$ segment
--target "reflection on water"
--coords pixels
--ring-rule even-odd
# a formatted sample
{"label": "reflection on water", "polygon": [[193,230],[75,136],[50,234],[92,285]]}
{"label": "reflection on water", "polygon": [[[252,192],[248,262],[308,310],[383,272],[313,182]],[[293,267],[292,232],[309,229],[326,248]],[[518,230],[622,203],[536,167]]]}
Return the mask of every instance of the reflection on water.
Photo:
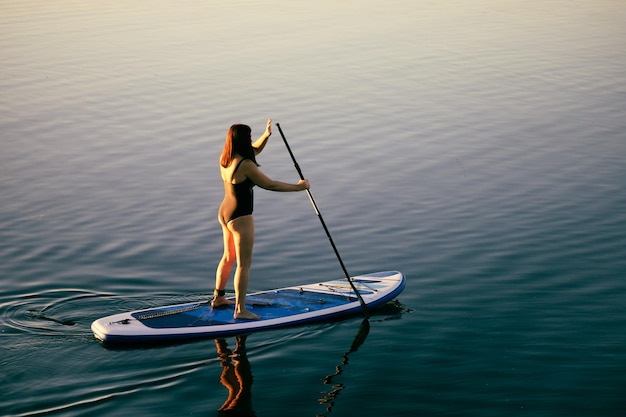
{"label": "reflection on water", "polygon": [[[235,336],[235,348],[231,350],[228,346],[226,339],[221,338],[214,341],[222,370],[220,381],[228,391],[228,397],[218,410],[218,416],[248,417],[256,417],[252,404],[252,389],[253,377],[250,362],[247,355],[246,343],[247,335]],[[370,331],[370,324],[369,319],[364,319],[348,351],[341,355],[341,360],[333,373],[323,377],[322,382],[329,387],[322,398],[318,399],[319,404],[325,406],[325,413],[317,414],[317,417],[330,415],[340,393],[345,387],[345,383],[335,381],[344,371],[344,367],[348,364],[349,356],[358,350],[365,341]],[[390,305],[396,305],[393,301]]]}
{"label": "reflection on water", "polygon": [[247,335],[235,337],[236,343],[234,350],[229,349],[225,339],[216,339],[215,343],[222,370],[220,381],[228,390],[228,397],[218,410],[217,416],[252,417],[257,415],[253,412],[251,389],[253,380],[250,363],[248,359],[245,343]]}
{"label": "reflection on water", "polygon": [[339,376],[343,373],[344,368],[348,363],[350,354],[357,351],[364,342],[370,330],[370,324],[367,318],[362,321],[358,332],[349,350],[342,355],[341,363],[335,367],[335,372],[324,377],[322,380],[324,384],[331,388],[318,400],[320,404],[326,406],[326,413],[317,415],[317,417],[326,416],[330,414],[340,393],[346,386],[340,382],[335,382],[335,378]]}

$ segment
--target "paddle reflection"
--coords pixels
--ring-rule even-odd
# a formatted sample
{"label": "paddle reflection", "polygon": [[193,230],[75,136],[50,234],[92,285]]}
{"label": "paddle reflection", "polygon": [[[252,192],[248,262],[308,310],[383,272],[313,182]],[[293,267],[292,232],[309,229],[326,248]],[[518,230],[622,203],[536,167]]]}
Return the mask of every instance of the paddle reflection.
{"label": "paddle reflection", "polygon": [[335,372],[326,376],[321,381],[330,388],[322,398],[318,399],[319,405],[326,405],[326,412],[322,414],[319,414],[315,417],[326,417],[331,413],[337,398],[341,392],[346,386],[342,383],[337,383],[333,380],[342,374],[345,366],[348,364],[350,354],[357,351],[369,334],[370,326],[369,320],[366,317],[362,322],[349,350],[343,354],[341,363],[335,367]]}
{"label": "paddle reflection", "polygon": [[225,339],[216,339],[215,342],[222,372],[220,378],[220,382],[228,389],[228,398],[218,410],[217,416],[244,417],[257,417],[252,407],[251,388],[253,380],[250,364],[247,355],[245,343],[246,341],[246,336],[237,336],[234,350],[229,349]]}

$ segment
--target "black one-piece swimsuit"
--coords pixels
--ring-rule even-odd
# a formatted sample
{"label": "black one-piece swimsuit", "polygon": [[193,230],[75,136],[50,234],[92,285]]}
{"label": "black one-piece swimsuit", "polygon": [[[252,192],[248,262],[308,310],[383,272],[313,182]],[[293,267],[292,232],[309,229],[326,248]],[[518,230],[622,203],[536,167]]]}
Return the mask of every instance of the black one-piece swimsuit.
{"label": "black one-piece swimsuit", "polygon": [[228,182],[224,181],[224,186],[225,192],[224,199],[219,209],[219,215],[221,220],[227,223],[239,217],[252,214],[253,210],[253,191],[254,183],[248,178],[244,181],[236,184],[232,184],[232,180],[241,164],[246,159],[242,159],[237,165],[231,176],[231,182]]}

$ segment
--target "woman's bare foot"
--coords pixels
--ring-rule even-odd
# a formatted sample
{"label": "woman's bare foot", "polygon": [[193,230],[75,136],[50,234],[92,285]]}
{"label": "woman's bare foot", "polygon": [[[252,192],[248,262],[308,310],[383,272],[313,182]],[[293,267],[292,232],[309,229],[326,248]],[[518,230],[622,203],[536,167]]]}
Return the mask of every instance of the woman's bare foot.
{"label": "woman's bare foot", "polygon": [[244,310],[234,314],[234,318],[236,319],[249,320],[258,320],[262,317],[258,315],[251,312],[247,310]]}
{"label": "woman's bare foot", "polygon": [[214,308],[229,306],[235,304],[235,302],[226,298],[223,296],[215,296],[213,300],[211,302],[211,306]]}

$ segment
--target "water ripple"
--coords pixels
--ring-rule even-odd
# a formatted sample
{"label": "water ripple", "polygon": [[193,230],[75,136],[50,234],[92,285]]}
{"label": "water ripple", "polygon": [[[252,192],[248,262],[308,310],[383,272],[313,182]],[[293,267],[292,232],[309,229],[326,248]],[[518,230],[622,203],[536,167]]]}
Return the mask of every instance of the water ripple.
{"label": "water ripple", "polygon": [[85,333],[85,326],[90,325],[89,318],[84,316],[86,306],[90,304],[89,299],[110,296],[112,295],[77,289],[59,289],[21,295],[13,299],[5,299],[0,306],[2,313],[2,326],[12,330],[4,330],[3,333],[7,334],[24,333],[47,336],[71,336]]}

